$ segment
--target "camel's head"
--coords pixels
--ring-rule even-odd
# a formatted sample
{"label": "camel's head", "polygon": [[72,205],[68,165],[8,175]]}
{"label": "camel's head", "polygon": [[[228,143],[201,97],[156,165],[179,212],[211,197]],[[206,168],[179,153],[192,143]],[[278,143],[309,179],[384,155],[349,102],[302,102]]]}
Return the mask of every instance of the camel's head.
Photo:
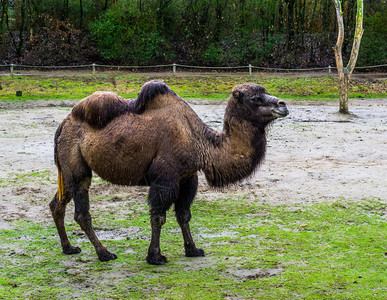
{"label": "camel's head", "polygon": [[244,116],[242,117],[249,120],[249,121],[262,123],[266,124],[269,123],[275,119],[284,117],[290,114],[284,101],[267,93],[267,91],[263,87],[253,83],[246,83],[235,86],[232,91],[232,98],[233,98],[239,113],[238,114]]}

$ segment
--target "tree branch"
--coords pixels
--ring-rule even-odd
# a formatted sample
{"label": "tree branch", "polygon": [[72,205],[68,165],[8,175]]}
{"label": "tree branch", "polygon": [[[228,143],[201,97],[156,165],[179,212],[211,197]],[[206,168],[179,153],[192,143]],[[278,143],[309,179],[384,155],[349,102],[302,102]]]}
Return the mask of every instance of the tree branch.
{"label": "tree branch", "polygon": [[337,18],[338,26],[338,33],[337,42],[336,44],[333,48],[335,55],[337,69],[340,77],[343,76],[343,65],[342,52],[342,48],[344,37],[344,31],[343,16],[341,8],[341,1],[339,0],[332,0],[334,1]]}
{"label": "tree branch", "polygon": [[356,22],[356,26],[353,44],[351,52],[350,60],[349,61],[347,67],[350,76],[353,71],[357,60],[357,59],[359,51],[361,39],[364,31],[363,28],[363,1],[361,0],[357,0],[357,11]]}

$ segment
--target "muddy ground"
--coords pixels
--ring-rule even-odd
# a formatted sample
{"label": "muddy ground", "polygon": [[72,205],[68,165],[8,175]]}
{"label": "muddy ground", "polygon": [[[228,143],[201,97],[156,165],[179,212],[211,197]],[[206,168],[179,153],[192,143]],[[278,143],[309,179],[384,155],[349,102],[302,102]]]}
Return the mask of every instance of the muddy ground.
{"label": "muddy ground", "polygon": [[[275,122],[268,132],[268,145],[266,158],[255,175],[241,183],[220,191],[210,190],[201,174],[199,193],[200,197],[214,198],[232,196],[242,196],[255,201],[277,204],[286,203],[312,203],[322,201],[334,201],[340,199],[358,201],[367,198],[378,198],[387,201],[387,100],[363,100],[351,102],[350,106],[351,116],[338,115],[336,104],[289,103],[290,116]],[[3,107],[0,113],[0,229],[8,228],[13,220],[29,219],[46,221],[50,219],[48,204],[56,189],[56,170],[53,160],[53,139],[56,128],[72,108],[59,106],[49,107],[55,104],[48,102],[36,102],[27,108]],[[91,197],[116,196],[118,200],[134,200],[145,201],[147,188],[114,186],[96,179],[91,191]],[[192,107],[207,124],[221,130],[225,104],[213,104],[199,105],[192,102]],[[105,205],[100,201],[92,201],[92,205]],[[62,102],[62,106],[71,105],[71,102]],[[114,205],[114,200],[109,205]]]}

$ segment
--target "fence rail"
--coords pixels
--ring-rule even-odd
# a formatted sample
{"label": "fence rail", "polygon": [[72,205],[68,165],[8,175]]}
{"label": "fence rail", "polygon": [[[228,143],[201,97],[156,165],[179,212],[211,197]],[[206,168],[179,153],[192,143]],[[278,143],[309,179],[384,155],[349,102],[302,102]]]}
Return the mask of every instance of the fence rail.
{"label": "fence rail", "polygon": [[[10,64],[0,65],[0,68],[9,68],[10,72],[9,74],[13,76],[16,68],[23,69],[68,69],[83,68],[81,69],[90,68],[92,73],[92,74],[96,74],[96,68],[123,69],[145,69],[164,68],[168,68],[172,67],[172,73],[175,75],[177,72],[177,68],[186,69],[216,70],[235,70],[248,69],[249,75],[252,75],[254,69],[257,70],[273,71],[292,72],[317,71],[327,71],[327,74],[330,76],[332,71],[338,68],[330,66],[325,67],[309,68],[284,68],[266,67],[254,66],[250,64],[247,66],[218,67],[202,66],[197,66],[178,64],[175,63],[171,64],[158,65],[142,66],[126,66],[110,65],[96,64],[92,64],[79,65],[61,66],[42,66],[26,65]],[[364,69],[383,68],[387,67],[387,64],[382,64],[379,65],[355,67],[355,69]]]}

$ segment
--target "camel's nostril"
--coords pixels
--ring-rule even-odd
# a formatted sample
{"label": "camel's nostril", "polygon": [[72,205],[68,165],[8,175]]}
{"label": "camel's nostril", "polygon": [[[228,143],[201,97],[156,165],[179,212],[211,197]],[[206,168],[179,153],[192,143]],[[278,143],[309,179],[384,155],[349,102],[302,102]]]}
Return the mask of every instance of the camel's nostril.
{"label": "camel's nostril", "polygon": [[277,102],[278,106],[286,106],[286,105],[285,101],[281,100],[280,100]]}

